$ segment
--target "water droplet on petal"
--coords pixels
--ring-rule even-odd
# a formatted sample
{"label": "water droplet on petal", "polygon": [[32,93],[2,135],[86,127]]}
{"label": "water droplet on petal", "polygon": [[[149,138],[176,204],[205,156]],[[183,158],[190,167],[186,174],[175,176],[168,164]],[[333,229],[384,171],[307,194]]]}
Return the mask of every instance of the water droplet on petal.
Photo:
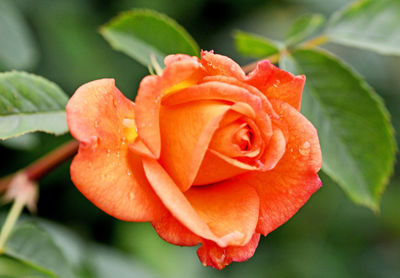
{"label": "water droplet on petal", "polygon": [[302,146],[299,147],[299,153],[304,156],[307,156],[310,152],[310,148],[311,146],[309,142],[307,141],[305,142],[304,142]]}
{"label": "water droplet on petal", "polygon": [[123,145],[125,145],[127,140],[125,136],[124,136],[120,138],[122,146]]}
{"label": "water droplet on petal", "polygon": [[135,193],[131,192],[129,194],[129,199],[132,199],[130,200],[134,199],[134,194]]}

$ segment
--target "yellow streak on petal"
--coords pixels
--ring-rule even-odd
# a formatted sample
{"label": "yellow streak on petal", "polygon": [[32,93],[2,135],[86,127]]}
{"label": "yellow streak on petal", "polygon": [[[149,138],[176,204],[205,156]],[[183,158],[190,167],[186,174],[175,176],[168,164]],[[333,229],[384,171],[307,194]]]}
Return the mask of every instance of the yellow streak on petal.
{"label": "yellow streak on petal", "polygon": [[197,81],[197,79],[195,80],[187,79],[167,89],[164,94],[166,95],[172,93],[176,92],[194,85],[196,85]]}
{"label": "yellow streak on petal", "polygon": [[126,118],[122,120],[122,123],[124,127],[124,133],[125,137],[128,142],[132,142],[136,139],[137,135],[137,133],[134,119],[128,118]]}

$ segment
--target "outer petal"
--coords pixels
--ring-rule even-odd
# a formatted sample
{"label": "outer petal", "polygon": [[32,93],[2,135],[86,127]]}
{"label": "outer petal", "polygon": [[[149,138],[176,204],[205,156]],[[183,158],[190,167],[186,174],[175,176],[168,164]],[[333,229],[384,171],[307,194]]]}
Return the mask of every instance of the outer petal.
{"label": "outer petal", "polygon": [[192,188],[184,195],[160,165],[153,159],[144,158],[143,163],[146,175],[153,188],[164,204],[175,218],[193,233],[202,238],[216,242],[219,246],[224,247],[231,245],[244,245],[249,241],[257,223],[259,207],[259,203],[257,194],[253,188],[244,186],[236,186],[231,187],[229,184],[213,185],[201,190]]}
{"label": "outer petal", "polygon": [[257,88],[261,91],[270,99],[276,98],[288,103],[298,110],[300,110],[301,98],[305,80],[305,75],[297,76],[280,69],[272,64],[267,60],[263,60],[257,64],[257,66],[248,76],[246,82],[247,83]]}
{"label": "outer petal", "polygon": [[289,105],[276,99],[272,103],[276,112],[285,120],[289,131],[289,138],[285,154],[275,168],[270,171],[245,174],[235,181],[240,184],[247,184],[255,187],[260,197],[260,216],[257,231],[265,235],[272,231],[284,223],[295,214],[298,210],[310,197],[321,186],[321,182],[317,174],[321,166],[322,161],[320,147],[317,132],[310,122],[296,110]]}
{"label": "outer petal", "polygon": [[220,247],[214,243],[209,241],[204,242],[202,246],[197,250],[197,253],[201,262],[206,266],[211,266],[218,269],[221,269],[232,262],[232,261],[241,262],[245,261],[252,257],[258,245],[260,237],[260,233],[254,233],[250,241],[244,246],[231,246],[224,248]]}
{"label": "outer petal", "polygon": [[131,125],[134,117],[133,109],[134,105],[131,101],[124,97],[115,86],[113,79],[103,79],[88,83],[80,87],[72,97],[66,108],[68,125],[72,135],[81,142],[78,154],[71,165],[71,176],[72,180],[79,190],[92,202],[101,209],[117,218],[130,221],[148,221],[153,219],[165,209],[159,199],[154,193],[146,179],[139,158],[129,154],[127,144],[135,139],[136,135],[135,127]]}
{"label": "outer petal", "polygon": [[222,237],[228,234],[236,233],[242,235],[242,241],[237,242],[236,245],[243,245],[249,242],[255,230],[259,214],[259,198],[256,191],[250,186],[232,183],[228,180],[223,182],[208,186],[198,187],[193,187],[185,192],[185,196],[203,220],[207,223],[210,228],[218,237]]}
{"label": "outer petal", "polygon": [[160,237],[171,244],[183,246],[194,246],[202,242],[202,239],[187,228],[183,225],[175,218],[170,214],[172,213],[167,213],[165,216],[152,222],[153,226]]}
{"label": "outer petal", "polygon": [[211,52],[206,51],[202,51],[201,56],[201,61],[203,65],[206,69],[209,75],[219,75],[233,77],[241,81],[245,79],[245,74],[241,67],[234,61],[226,56],[215,54],[211,51]]}

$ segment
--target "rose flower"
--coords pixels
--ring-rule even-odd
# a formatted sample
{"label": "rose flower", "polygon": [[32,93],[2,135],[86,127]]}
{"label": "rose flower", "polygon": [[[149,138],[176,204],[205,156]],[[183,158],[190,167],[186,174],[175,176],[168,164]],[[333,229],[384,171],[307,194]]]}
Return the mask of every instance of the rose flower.
{"label": "rose flower", "polygon": [[245,261],[254,254],[261,234],[266,235],[287,221],[309,198],[321,185],[318,175],[322,160],[317,132],[313,126],[299,111],[305,76],[295,76],[276,67],[267,60],[261,61],[253,71],[246,75],[238,64],[227,57],[203,51],[200,59],[181,54],[166,56],[163,74],[147,76],[141,82],[135,103],[126,98],[116,87],[113,79],[103,79],[90,82],[80,87],[71,98],[67,106],[67,122],[72,135],[81,142],[78,153],[71,164],[71,178],[79,190],[93,203],[108,214],[125,221],[150,221],[161,238],[173,244],[184,246],[202,245],[197,252],[202,264],[221,269],[233,261]]}

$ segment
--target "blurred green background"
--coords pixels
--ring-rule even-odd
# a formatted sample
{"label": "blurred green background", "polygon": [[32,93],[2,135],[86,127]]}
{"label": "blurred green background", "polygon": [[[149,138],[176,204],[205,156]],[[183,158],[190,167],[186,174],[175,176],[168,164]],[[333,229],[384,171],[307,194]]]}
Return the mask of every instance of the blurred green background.
{"label": "blurred green background", "polygon": [[[325,277],[400,277],[400,172],[396,171],[382,198],[380,214],[376,215],[366,208],[353,205],[340,188],[326,177],[322,176],[324,185],[296,215],[284,225],[261,240],[255,255],[248,262],[232,264],[222,271],[206,268],[198,261],[195,248],[173,246],[161,240],[148,223],[125,223],[114,219],[96,208],[79,193],[70,180],[68,168],[66,163],[40,182],[40,197],[37,216],[56,222],[67,227],[86,241],[94,241],[112,247],[115,256],[99,258],[111,262],[120,258],[134,273],[125,277]],[[200,48],[229,56],[243,65],[250,61],[240,57],[233,47],[232,31],[239,29],[278,39],[283,37],[288,27],[296,18],[305,13],[316,12],[328,15],[350,2],[346,0],[278,0],[274,1],[260,0],[101,0],[19,0],[7,1],[13,12],[20,15],[30,34],[25,43],[28,52],[32,52],[32,59],[14,67],[41,75],[57,83],[67,94],[72,95],[78,86],[89,81],[105,77],[113,77],[121,91],[133,99],[140,81],[147,73],[147,69],[123,54],[113,51],[98,33],[98,27],[120,12],[134,8],[151,8],[168,15],[183,25],[199,44]],[[395,130],[400,130],[400,59],[328,43],[325,47],[340,56],[362,74],[383,98],[391,113]],[[0,145],[1,166],[0,174],[4,175],[16,171],[68,139],[69,135],[58,137],[38,133],[7,141]],[[102,271],[102,277],[116,277],[124,268],[116,265],[115,269],[109,268]],[[84,277],[101,277],[94,272]],[[0,71],[12,69],[0,64]],[[4,28],[0,28],[0,37],[4,36]],[[5,212],[9,207],[4,205],[0,210]]]}

